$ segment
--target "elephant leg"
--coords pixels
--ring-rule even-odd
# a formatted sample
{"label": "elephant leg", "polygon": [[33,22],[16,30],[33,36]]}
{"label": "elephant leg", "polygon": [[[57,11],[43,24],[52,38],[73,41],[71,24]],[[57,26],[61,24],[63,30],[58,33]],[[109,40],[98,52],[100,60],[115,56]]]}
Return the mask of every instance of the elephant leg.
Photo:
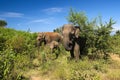
{"label": "elephant leg", "polygon": [[74,50],[72,50],[74,49],[70,50],[71,59],[75,58],[74,57]]}
{"label": "elephant leg", "polygon": [[57,52],[56,55],[56,59],[57,59],[60,53],[60,48],[58,47],[56,48]]}
{"label": "elephant leg", "polygon": [[75,42],[74,50],[74,54],[76,61],[78,61],[80,56],[80,45],[76,43]]}

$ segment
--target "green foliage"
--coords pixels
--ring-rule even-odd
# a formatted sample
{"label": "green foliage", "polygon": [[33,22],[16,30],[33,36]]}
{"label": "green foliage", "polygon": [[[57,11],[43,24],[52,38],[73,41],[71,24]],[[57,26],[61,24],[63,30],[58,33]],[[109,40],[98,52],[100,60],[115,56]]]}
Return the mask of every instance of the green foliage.
{"label": "green foliage", "polygon": [[4,36],[0,35],[0,51],[1,51],[5,48],[5,44],[4,44],[6,40]]}
{"label": "green foliage", "polygon": [[0,66],[1,64],[0,69],[0,79],[5,80],[19,80],[23,79],[23,75],[22,77],[20,70],[25,70],[32,66],[31,64],[31,60],[32,60],[34,55],[33,53],[35,50],[35,45],[34,45],[35,43],[36,33],[32,34],[27,32],[19,31],[17,31],[13,29],[5,28],[0,28]]}
{"label": "green foliage", "polygon": [[75,25],[81,25],[81,29],[85,27],[82,26],[86,26],[86,24],[87,18],[83,12],[79,13],[75,11],[74,12],[71,8],[69,15],[68,18],[67,18],[69,22],[73,23]]}
{"label": "green foliage", "polygon": [[[14,53],[11,51],[6,50],[6,51],[0,53],[1,56],[0,61],[0,66],[1,64],[0,71],[1,69],[0,74],[0,78],[3,79],[11,79],[11,77],[13,73],[12,71],[14,70],[12,69],[14,65],[13,63],[14,63]],[[9,52],[9,54],[5,54],[8,53]],[[13,65],[11,65],[12,63]]]}
{"label": "green foliage", "polygon": [[0,27],[5,27],[7,24],[8,23],[4,20],[0,20]]}
{"label": "green foliage", "polygon": [[62,27],[59,27],[57,28],[52,31],[57,32],[61,34],[62,34]]}
{"label": "green foliage", "polygon": [[117,30],[115,35],[120,35],[120,30]]}
{"label": "green foliage", "polygon": [[84,53],[87,53],[89,55],[96,53],[99,51],[103,52],[105,55],[106,57],[106,53],[111,51],[112,49],[110,44],[111,36],[110,34],[112,29],[112,25],[116,23],[112,20],[112,19],[111,17],[108,23],[106,21],[105,25],[102,21],[101,17],[96,18],[90,21],[89,20],[85,14],[86,13],[73,11],[71,8],[69,15],[68,18],[67,18],[69,22],[75,25],[79,25],[81,30],[80,36],[86,39],[86,43],[85,47],[84,51],[85,49]]}
{"label": "green foliage", "polygon": [[112,53],[115,53],[120,55],[120,35],[118,31],[115,32],[117,33],[113,36],[112,37],[110,42],[112,46]]}
{"label": "green foliage", "polygon": [[8,47],[12,49],[17,53],[23,51],[24,48],[25,50],[25,43],[24,45],[25,41],[25,38],[24,37],[20,35],[17,35],[11,38],[12,39],[7,40],[6,44],[7,46]]}

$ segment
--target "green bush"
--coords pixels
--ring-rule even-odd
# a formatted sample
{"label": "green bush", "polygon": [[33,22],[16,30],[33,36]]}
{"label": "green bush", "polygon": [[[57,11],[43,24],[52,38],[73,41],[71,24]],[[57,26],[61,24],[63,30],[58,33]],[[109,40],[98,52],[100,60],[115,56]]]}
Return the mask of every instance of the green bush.
{"label": "green bush", "polygon": [[113,28],[112,27],[113,24],[115,24],[115,21],[112,20],[112,18],[110,18],[109,22],[104,23],[102,22],[102,18],[100,17],[96,17],[96,18],[91,20],[86,17],[88,16],[84,15],[86,14],[82,12],[78,12],[74,11],[71,9],[67,18],[69,22],[75,25],[81,26],[80,27],[81,31],[80,36],[86,39],[86,43],[84,48],[84,52],[82,53],[90,55],[99,52],[97,51],[101,51],[104,55],[106,57],[107,57],[106,54],[112,51],[112,47],[110,46],[112,46],[110,42],[111,38],[111,35],[110,35]]}
{"label": "green bush", "polygon": [[120,45],[120,35],[116,34],[114,36],[113,35],[111,40],[110,40],[112,47],[112,53],[116,53],[116,54],[120,55],[120,47],[119,49]]}
{"label": "green bush", "polygon": [[36,49],[35,48],[35,43],[36,33],[30,34],[32,33],[21,31],[17,31],[13,29],[5,28],[0,28],[0,66],[1,64],[0,69],[0,79],[5,80],[20,80],[24,78],[25,79],[22,75],[21,70],[24,70],[22,71],[29,69],[32,65],[31,61],[32,61],[34,54],[33,54]]}

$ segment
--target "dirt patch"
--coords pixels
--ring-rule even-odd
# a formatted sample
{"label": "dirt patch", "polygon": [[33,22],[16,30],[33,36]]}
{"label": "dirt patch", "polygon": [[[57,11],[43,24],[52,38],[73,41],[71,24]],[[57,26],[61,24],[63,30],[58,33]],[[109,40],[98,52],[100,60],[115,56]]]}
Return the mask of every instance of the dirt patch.
{"label": "dirt patch", "polygon": [[32,75],[30,78],[30,80],[50,80],[50,79],[46,77],[46,78],[39,75],[40,76]]}
{"label": "dirt patch", "polygon": [[30,80],[44,80],[39,76],[32,76],[31,75]]}
{"label": "dirt patch", "polygon": [[115,54],[112,54],[110,55],[112,59],[113,60],[120,62],[120,58],[119,55]]}

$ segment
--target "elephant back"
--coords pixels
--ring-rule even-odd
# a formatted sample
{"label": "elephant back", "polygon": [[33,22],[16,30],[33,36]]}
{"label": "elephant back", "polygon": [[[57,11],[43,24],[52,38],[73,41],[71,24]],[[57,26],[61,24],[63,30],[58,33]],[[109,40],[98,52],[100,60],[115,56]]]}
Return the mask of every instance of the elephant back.
{"label": "elephant back", "polygon": [[59,33],[55,32],[47,32],[46,31],[45,36],[46,43],[51,43],[49,42],[55,41],[60,42],[62,38],[62,37]]}

